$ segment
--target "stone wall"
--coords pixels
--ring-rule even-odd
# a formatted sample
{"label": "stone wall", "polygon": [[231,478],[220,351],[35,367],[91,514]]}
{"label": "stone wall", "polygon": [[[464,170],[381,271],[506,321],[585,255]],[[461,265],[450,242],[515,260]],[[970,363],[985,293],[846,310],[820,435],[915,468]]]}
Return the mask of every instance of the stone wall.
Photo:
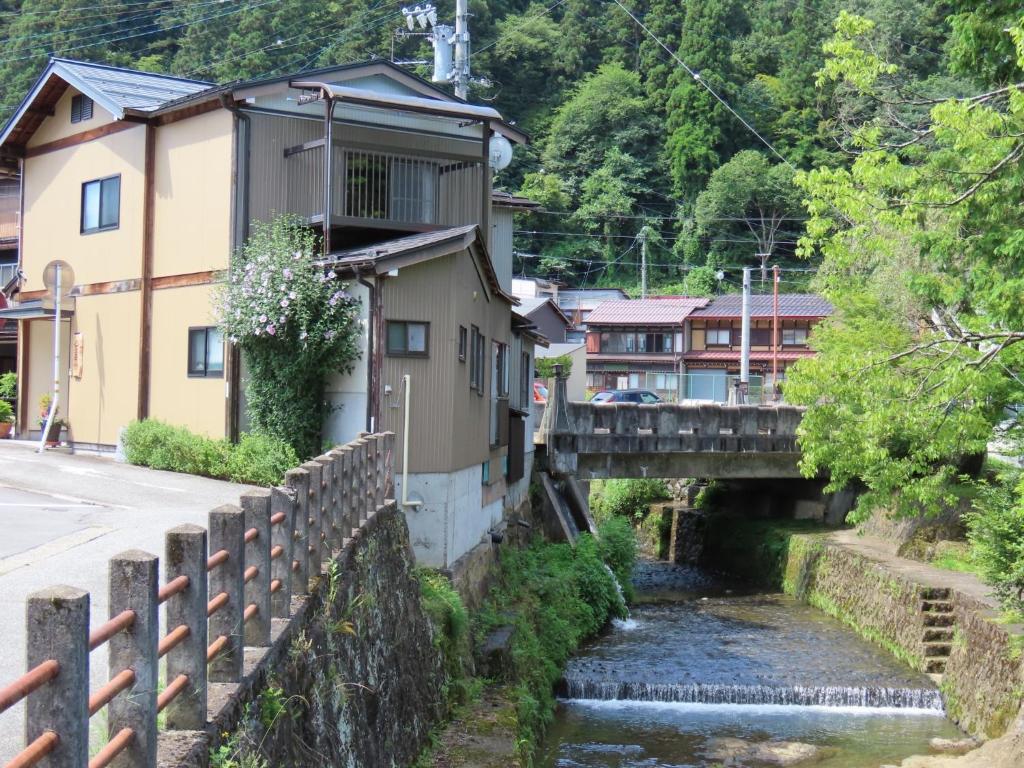
{"label": "stone wall", "polygon": [[[808,533],[806,527],[786,522],[757,521],[720,517],[713,521],[704,550],[705,565],[779,588],[841,620],[919,671],[925,671],[923,601],[935,587],[917,582],[830,540],[829,533]],[[1024,671],[1019,650],[1021,637],[996,620],[995,613],[969,596],[951,589],[950,597],[955,615],[953,643],[941,687],[949,716],[971,734],[987,737],[1001,736],[1019,711],[1024,695]]]}
{"label": "stone wall", "polygon": [[248,668],[241,686],[211,687],[212,722],[204,738],[178,733],[179,749],[161,742],[162,765],[205,768],[209,755],[225,750],[235,764],[269,768],[273,766],[351,768],[402,766],[412,763],[426,744],[431,729],[444,716],[442,660],[434,645],[430,623],[421,606],[419,585],[413,573],[414,559],[404,516],[393,503],[377,512],[358,532],[333,563],[326,568],[308,599],[303,599],[288,627],[276,626],[273,646],[257,669]]}

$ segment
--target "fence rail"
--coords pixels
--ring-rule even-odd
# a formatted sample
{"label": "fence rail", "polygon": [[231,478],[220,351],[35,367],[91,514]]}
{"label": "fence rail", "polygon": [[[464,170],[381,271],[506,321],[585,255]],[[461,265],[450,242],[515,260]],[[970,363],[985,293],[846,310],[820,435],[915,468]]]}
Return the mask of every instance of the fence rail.
{"label": "fence rail", "polygon": [[[310,580],[385,503],[393,488],[393,433],[366,435],[287,472],[284,486],[243,493],[238,506],[226,505],[209,512],[208,528],[185,524],[166,531],[163,585],[160,581],[158,556],[137,549],[122,553],[109,560],[110,619],[90,631],[88,591],[60,585],[30,594],[27,606],[27,673],[0,689],[0,714],[22,701],[26,702],[25,748],[6,764],[10,768],[45,765],[51,768],[154,768],[157,763],[158,715],[163,714],[165,729],[196,731],[206,727],[209,682],[233,683],[241,680],[244,647],[269,647],[271,618],[291,618],[291,596],[308,594]],[[95,691],[89,691],[89,651],[108,648],[110,679]],[[89,759],[89,718],[106,709],[108,742]],[[158,676],[161,659],[165,664],[166,687],[159,691]],[[167,632],[160,637],[161,609]]]}

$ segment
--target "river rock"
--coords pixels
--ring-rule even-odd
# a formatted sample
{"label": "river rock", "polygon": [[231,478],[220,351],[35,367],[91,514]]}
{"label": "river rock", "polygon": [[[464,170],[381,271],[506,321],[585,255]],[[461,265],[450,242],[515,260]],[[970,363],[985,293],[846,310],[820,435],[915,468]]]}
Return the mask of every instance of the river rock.
{"label": "river rock", "polygon": [[948,739],[936,737],[930,740],[929,745],[930,749],[936,752],[951,754],[964,754],[980,746],[980,742],[976,739],[972,738],[956,739]]}
{"label": "river rock", "polygon": [[795,766],[824,757],[824,750],[820,747],[807,743],[784,741],[750,742],[738,738],[728,737],[713,738],[708,742],[707,755],[710,759],[721,762],[726,766],[742,766],[751,761],[776,766]]}

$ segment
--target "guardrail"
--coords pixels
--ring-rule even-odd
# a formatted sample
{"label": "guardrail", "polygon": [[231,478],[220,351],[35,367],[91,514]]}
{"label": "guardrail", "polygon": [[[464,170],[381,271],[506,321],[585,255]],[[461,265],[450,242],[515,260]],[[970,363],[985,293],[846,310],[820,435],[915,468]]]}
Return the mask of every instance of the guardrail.
{"label": "guardrail", "polygon": [[[158,556],[138,550],[124,552],[109,561],[110,620],[90,630],[88,592],[68,586],[51,587],[29,595],[27,607],[27,673],[0,690],[0,714],[26,699],[26,747],[6,765],[15,768],[44,764],[52,768],[101,768],[115,763],[120,768],[153,768],[157,763],[158,714],[168,730],[201,730],[206,727],[208,683],[237,683],[243,675],[243,648],[271,645],[271,618],[291,619],[292,595],[308,594],[310,581],[346,542],[382,506],[393,489],[393,433],[364,436],[285,473],[285,486],[248,492],[240,497],[240,506],[224,505],[210,512],[208,528],[184,524],[166,532],[164,583],[160,584]],[[110,671],[108,682],[95,691],[89,691],[89,653],[107,645]],[[105,708],[109,741],[89,759],[89,719]],[[160,660],[165,660],[166,686],[159,691]],[[167,632],[160,637],[160,610]]]}

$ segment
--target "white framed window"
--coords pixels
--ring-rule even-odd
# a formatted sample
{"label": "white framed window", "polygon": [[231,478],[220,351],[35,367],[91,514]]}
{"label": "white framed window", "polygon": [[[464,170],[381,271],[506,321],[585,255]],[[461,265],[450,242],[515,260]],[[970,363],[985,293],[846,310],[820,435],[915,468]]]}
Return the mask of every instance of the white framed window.
{"label": "white framed window", "polygon": [[224,370],[224,342],[221,328],[215,327],[206,327],[190,328],[188,332],[188,361],[187,376],[192,377],[222,377]]}
{"label": "white framed window", "polygon": [[782,342],[784,346],[793,346],[806,345],[807,339],[807,328],[791,328],[782,330]]}
{"label": "white framed window", "polygon": [[706,332],[706,346],[730,346],[731,342],[731,328],[708,328]]}
{"label": "white framed window", "polygon": [[429,329],[429,323],[421,322],[397,321],[387,321],[387,354],[391,356],[403,356],[428,357]]}
{"label": "white framed window", "polygon": [[81,226],[80,230],[83,234],[108,230],[117,229],[119,222],[120,174],[110,177],[85,182],[82,186],[81,217]]}

